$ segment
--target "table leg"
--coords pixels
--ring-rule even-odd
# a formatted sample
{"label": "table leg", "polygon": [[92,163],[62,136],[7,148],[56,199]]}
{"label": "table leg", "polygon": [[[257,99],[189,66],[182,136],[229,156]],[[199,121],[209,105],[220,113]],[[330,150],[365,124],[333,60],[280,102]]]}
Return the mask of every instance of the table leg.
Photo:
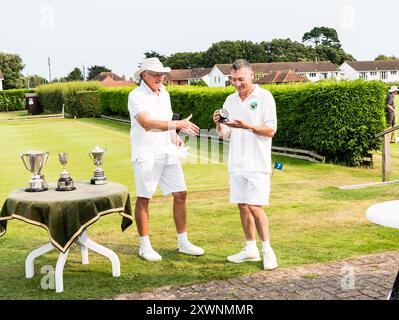
{"label": "table leg", "polygon": [[394,284],[390,293],[388,296],[388,300],[399,300],[399,271],[398,271]]}
{"label": "table leg", "polygon": [[63,291],[63,270],[69,253],[69,249],[64,253],[60,253],[56,264],[55,275],[55,282],[56,292],[59,293]]}
{"label": "table leg", "polygon": [[82,262],[83,265],[85,265],[89,264],[89,260],[88,249],[87,247],[79,243],[78,243],[80,247]]}
{"label": "table leg", "polygon": [[25,263],[26,278],[32,278],[34,275],[34,260],[38,257],[54,249],[54,246],[50,243],[47,244],[39,248],[32,251],[27,257]]}
{"label": "table leg", "polygon": [[115,252],[95,242],[88,237],[86,231],[83,231],[81,235],[80,235],[77,242],[84,246],[88,249],[92,250],[110,259],[112,266],[112,273],[114,277],[119,277],[120,275],[120,262],[118,257]]}

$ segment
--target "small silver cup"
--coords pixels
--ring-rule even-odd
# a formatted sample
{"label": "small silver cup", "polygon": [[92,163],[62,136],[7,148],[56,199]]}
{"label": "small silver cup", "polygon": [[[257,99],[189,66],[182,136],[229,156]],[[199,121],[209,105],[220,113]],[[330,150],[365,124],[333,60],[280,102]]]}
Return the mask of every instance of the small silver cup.
{"label": "small silver cup", "polygon": [[73,179],[72,179],[66,169],[66,166],[68,162],[68,153],[64,152],[65,153],[59,153],[58,155],[59,161],[63,166],[64,168],[60,175],[60,177],[57,182],[57,186],[56,190],[59,191],[71,191],[77,189],[75,188]]}
{"label": "small silver cup", "polygon": [[90,181],[91,184],[98,185],[106,184],[107,182],[107,178],[104,173],[103,169],[99,166],[103,164],[104,155],[107,149],[103,149],[98,146],[97,146],[89,152],[89,156],[93,161],[96,166],[93,176]]}

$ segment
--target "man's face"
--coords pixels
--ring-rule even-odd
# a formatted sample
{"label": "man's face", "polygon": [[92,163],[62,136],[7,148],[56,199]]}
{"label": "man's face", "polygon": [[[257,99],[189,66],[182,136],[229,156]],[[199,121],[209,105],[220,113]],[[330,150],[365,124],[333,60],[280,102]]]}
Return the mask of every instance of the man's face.
{"label": "man's face", "polygon": [[252,88],[253,75],[253,71],[247,68],[242,68],[238,70],[232,70],[231,73],[231,80],[232,84],[236,89],[240,95],[249,92]]}
{"label": "man's face", "polygon": [[166,74],[164,73],[155,72],[151,71],[145,71],[142,75],[142,77],[145,82],[150,88],[151,90],[155,92],[161,88]]}

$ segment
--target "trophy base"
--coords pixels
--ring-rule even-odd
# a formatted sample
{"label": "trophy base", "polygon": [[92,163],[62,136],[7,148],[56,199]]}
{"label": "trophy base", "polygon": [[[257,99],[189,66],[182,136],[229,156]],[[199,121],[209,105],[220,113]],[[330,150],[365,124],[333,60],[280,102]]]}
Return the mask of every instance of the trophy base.
{"label": "trophy base", "polygon": [[58,188],[58,187],[54,190],[59,191],[71,191],[76,190],[76,187],[66,187]]}
{"label": "trophy base", "polygon": [[49,189],[47,188],[37,189],[31,188],[27,188],[26,187],[25,192],[41,192],[46,191]]}
{"label": "trophy base", "polygon": [[90,180],[90,184],[95,185],[102,185],[107,183],[107,179],[99,180],[93,178]]}
{"label": "trophy base", "polygon": [[67,177],[62,177],[58,180],[57,184],[57,188],[54,190],[59,191],[72,191],[76,189],[76,188],[72,179],[73,178]]}

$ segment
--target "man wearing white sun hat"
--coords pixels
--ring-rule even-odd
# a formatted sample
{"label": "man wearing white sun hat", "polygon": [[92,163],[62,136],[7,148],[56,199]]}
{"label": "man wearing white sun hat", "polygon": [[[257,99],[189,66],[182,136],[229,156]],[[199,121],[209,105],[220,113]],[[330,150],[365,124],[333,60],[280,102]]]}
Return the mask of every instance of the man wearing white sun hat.
{"label": "man wearing white sun hat", "polygon": [[129,93],[128,108],[131,120],[131,153],[135,176],[136,192],[135,218],[140,240],[139,256],[148,261],[157,261],[163,259],[152,247],[149,237],[149,202],[156,190],[158,183],[164,195],[172,194],[174,199],[173,206],[173,215],[177,232],[178,252],[198,256],[204,253],[203,249],[194,245],[187,240],[187,218],[186,201],[187,191],[180,161],[176,155],[169,150],[176,150],[176,146],[182,147],[184,143],[176,133],[176,129],[191,135],[198,135],[200,129],[190,121],[191,115],[187,119],[171,121],[173,114],[171,107],[170,97],[163,84],[166,73],[172,70],[168,67],[164,67],[158,58],[148,58],[143,60],[141,66],[134,74],[135,78],[141,81],[140,85]]}

